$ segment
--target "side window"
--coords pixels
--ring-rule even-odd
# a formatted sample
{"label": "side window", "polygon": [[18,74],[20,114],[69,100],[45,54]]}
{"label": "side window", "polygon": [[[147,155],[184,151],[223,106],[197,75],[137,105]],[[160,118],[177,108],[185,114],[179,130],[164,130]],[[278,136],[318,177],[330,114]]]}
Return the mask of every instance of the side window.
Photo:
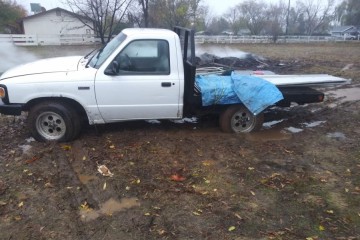
{"label": "side window", "polygon": [[136,40],[129,43],[118,55],[114,60],[118,63],[114,66],[118,66],[117,75],[170,75],[170,69],[169,46],[167,41],[163,40]]}

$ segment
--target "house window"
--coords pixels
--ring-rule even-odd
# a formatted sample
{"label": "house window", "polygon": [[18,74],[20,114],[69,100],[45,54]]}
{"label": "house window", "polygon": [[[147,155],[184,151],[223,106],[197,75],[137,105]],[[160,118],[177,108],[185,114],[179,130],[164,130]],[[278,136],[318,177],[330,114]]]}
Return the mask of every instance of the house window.
{"label": "house window", "polygon": [[86,29],[86,34],[88,35],[92,34],[91,33],[90,29]]}
{"label": "house window", "polygon": [[56,11],[56,16],[61,16],[61,11],[62,10],[58,9]]}

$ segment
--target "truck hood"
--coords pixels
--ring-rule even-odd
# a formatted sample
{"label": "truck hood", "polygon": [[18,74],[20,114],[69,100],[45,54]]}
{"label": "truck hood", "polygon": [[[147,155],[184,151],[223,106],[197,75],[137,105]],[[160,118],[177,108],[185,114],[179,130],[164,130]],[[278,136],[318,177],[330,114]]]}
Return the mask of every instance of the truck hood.
{"label": "truck hood", "polygon": [[80,56],[72,56],[70,57],[63,57],[44,59],[28,63],[12,68],[5,72],[1,75],[0,80],[20,76],[38,74],[56,72],[63,72],[74,71],[78,70],[79,61],[84,57]]}

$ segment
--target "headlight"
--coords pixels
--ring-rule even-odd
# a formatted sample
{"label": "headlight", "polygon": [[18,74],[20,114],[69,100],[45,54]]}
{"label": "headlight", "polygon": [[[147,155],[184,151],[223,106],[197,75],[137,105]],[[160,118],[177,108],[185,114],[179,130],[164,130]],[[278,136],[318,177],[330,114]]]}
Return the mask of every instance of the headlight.
{"label": "headlight", "polygon": [[1,87],[0,88],[0,98],[5,98],[6,95],[5,88]]}

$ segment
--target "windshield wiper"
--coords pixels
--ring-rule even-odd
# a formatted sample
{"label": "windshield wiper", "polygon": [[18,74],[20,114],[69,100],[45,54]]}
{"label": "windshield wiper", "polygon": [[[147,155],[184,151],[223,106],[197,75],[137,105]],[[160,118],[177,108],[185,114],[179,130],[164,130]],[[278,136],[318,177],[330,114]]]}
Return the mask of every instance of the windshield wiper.
{"label": "windshield wiper", "polygon": [[84,59],[87,59],[92,53],[98,49],[99,48],[94,48],[96,49],[91,50],[89,53],[84,56]]}
{"label": "windshield wiper", "polygon": [[99,60],[100,56],[104,49],[107,45],[106,43],[99,51],[96,55],[96,59],[97,59],[94,65],[94,69],[95,67],[96,69],[97,63]]}
{"label": "windshield wiper", "polygon": [[98,51],[95,55],[94,53],[93,55],[88,61],[85,67],[87,68],[90,63],[94,57],[95,56],[96,56],[96,60],[97,59],[94,65],[92,66],[95,67],[101,53],[105,47],[106,45],[103,46],[103,47],[99,49],[100,48],[95,49],[89,53],[84,57],[85,59],[92,53],[97,50]]}

